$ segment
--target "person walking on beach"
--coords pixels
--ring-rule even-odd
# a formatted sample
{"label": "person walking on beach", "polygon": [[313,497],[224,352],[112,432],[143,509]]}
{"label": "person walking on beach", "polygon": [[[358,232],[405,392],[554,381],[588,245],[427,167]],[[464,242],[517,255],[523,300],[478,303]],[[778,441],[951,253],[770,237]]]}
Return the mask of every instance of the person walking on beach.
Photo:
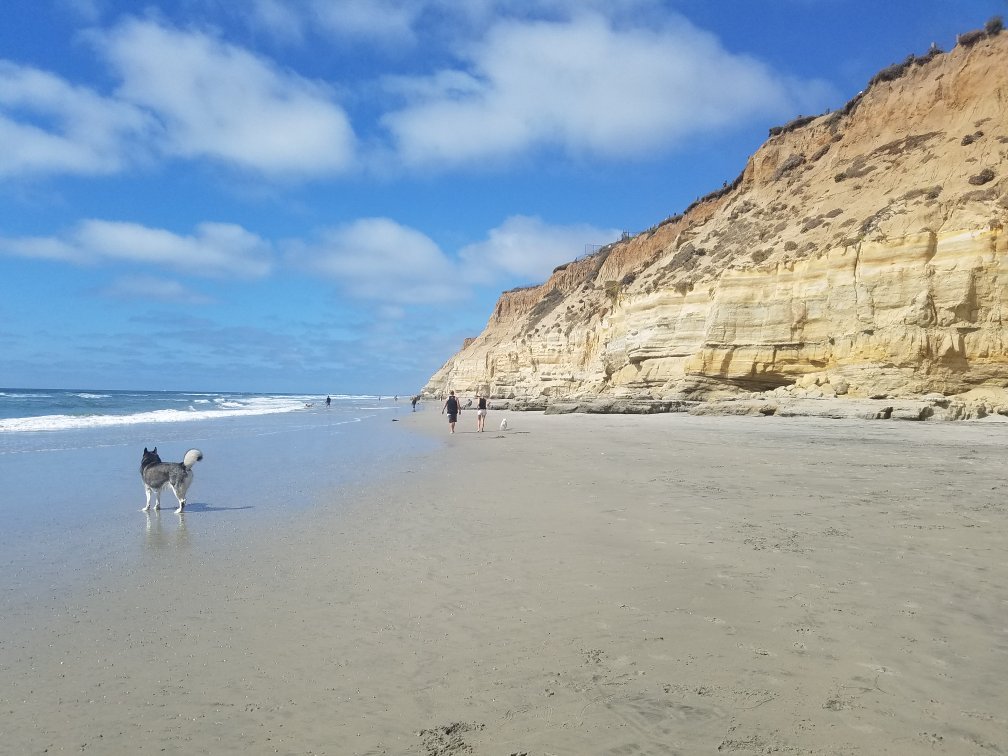
{"label": "person walking on beach", "polygon": [[419,396],[413,396],[411,400],[413,412],[415,412]]}
{"label": "person walking on beach", "polygon": [[327,397],[325,401],[327,407],[328,409],[331,405],[331,396],[326,395],[328,396]]}
{"label": "person walking on beach", "polygon": [[481,394],[477,394],[477,432],[484,432],[484,428],[487,411],[487,398]]}
{"label": "person walking on beach", "polygon": [[451,390],[449,396],[445,402],[442,410],[442,414],[447,413],[450,427],[452,435],[454,433],[458,415],[461,408],[453,390]]}

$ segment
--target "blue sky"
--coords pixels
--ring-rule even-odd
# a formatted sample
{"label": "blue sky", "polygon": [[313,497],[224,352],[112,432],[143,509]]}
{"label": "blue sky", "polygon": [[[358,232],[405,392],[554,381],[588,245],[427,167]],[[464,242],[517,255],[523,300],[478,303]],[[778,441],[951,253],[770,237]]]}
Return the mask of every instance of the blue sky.
{"label": "blue sky", "polygon": [[6,0],[0,39],[0,386],[410,394],[485,323],[501,290],[543,281],[554,267],[626,232],[647,229],[738,174],[774,124],[844,105],[876,71],[934,43],[949,50],[957,35],[1008,11],[1007,0],[667,0],[412,0],[183,0],[144,3],[109,0]]}

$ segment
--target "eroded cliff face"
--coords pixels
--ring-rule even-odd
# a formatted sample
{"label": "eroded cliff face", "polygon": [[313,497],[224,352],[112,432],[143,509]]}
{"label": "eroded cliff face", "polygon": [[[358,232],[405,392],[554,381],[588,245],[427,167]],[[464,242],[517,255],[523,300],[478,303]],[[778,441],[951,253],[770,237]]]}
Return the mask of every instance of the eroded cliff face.
{"label": "eroded cliff face", "polygon": [[486,391],[498,398],[578,399],[605,396],[645,399],[704,398],[814,384],[822,393],[864,397],[958,394],[979,387],[1008,387],[1008,121],[1008,32],[911,64],[894,80],[876,82],[844,109],[774,135],[750,159],[738,182],[650,230],[559,268],[544,285],[503,293],[484,331],[444,365],[428,382],[425,393]]}

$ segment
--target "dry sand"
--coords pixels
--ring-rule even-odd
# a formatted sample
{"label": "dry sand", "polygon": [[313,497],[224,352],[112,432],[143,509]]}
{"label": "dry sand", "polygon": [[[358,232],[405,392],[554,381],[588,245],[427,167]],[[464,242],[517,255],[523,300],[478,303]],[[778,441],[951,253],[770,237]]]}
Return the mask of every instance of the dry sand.
{"label": "dry sand", "polygon": [[85,588],[12,605],[1,624],[0,751],[12,753],[555,754],[771,753],[873,754],[1008,753],[1008,514],[1005,458],[1008,424],[926,424],[733,418],[508,415],[510,430],[498,432],[501,413],[491,412],[485,434],[474,434],[475,413],[465,412],[455,437],[432,404],[399,424],[403,433],[433,433],[445,440],[437,454],[389,461],[387,478],[348,492],[353,506],[297,516],[242,543],[201,547],[196,512],[181,522],[168,510],[150,522],[148,550],[121,574],[98,576]]}

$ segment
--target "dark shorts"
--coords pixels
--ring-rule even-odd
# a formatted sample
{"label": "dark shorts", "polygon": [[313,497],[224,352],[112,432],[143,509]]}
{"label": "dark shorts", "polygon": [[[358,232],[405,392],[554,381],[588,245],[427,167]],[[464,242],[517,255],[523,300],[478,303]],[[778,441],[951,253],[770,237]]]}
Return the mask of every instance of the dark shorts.
{"label": "dark shorts", "polygon": [[448,422],[451,423],[455,423],[457,420],[457,415],[455,414],[450,414],[449,412],[448,417]]}

